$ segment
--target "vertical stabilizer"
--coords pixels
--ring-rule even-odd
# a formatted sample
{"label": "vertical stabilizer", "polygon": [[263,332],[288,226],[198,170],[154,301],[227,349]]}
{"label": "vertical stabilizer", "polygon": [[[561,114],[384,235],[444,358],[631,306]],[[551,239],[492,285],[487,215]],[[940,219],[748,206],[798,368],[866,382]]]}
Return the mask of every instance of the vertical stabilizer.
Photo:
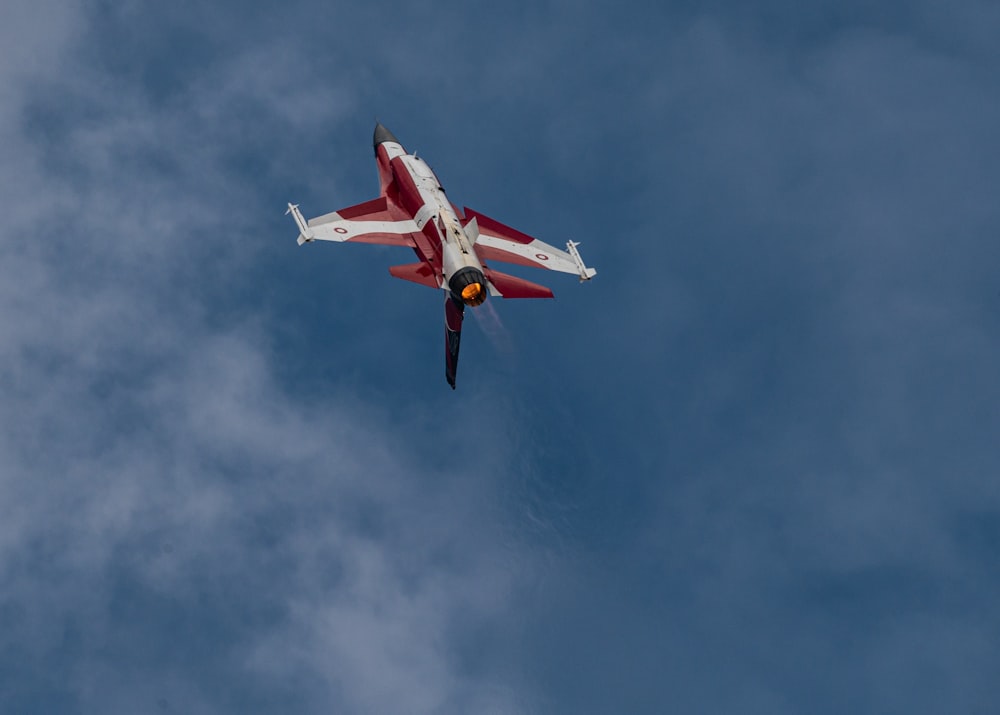
{"label": "vertical stabilizer", "polygon": [[456,386],[456,377],[462,327],[465,305],[456,300],[448,293],[445,300],[446,378],[453,390]]}

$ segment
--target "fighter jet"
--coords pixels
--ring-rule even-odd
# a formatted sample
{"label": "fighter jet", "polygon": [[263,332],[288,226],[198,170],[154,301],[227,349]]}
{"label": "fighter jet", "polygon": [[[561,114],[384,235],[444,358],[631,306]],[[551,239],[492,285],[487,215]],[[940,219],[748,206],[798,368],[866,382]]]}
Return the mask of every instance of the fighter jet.
{"label": "fighter jet", "polygon": [[450,201],[437,177],[425,161],[408,152],[390,131],[377,122],[373,142],[381,191],[377,198],[305,221],[297,204],[288,203],[288,210],[299,227],[298,245],[318,240],[412,247],[419,261],[388,268],[392,276],[444,291],[446,380],[454,390],[465,307],[478,307],[491,295],[506,298],[552,298],[551,289],[492,269],[489,264],[497,261],[578,275],[581,281],[590,281],[597,271],[585,265],[574,241],[567,241],[565,252],[471,209],[460,210]]}

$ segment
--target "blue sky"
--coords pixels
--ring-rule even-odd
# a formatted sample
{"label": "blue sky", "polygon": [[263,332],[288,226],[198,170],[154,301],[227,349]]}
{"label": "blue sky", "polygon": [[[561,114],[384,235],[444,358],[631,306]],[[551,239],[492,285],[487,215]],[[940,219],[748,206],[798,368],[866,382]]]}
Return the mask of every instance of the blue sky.
{"label": "blue sky", "polygon": [[[0,248],[0,711],[24,713],[791,713],[992,713],[1000,658],[1000,422],[998,245],[1000,10],[989,2],[832,3],[362,3],[71,3],[9,0],[0,11]],[[375,117],[434,166],[453,199],[557,245],[572,237],[599,274],[593,283],[521,272],[554,287],[556,301],[491,302],[497,317],[468,320],[456,393],[443,380],[441,296],[386,274],[413,254],[388,248],[296,244],[284,202],[294,199],[311,216],[371,198],[378,189],[370,142]]]}

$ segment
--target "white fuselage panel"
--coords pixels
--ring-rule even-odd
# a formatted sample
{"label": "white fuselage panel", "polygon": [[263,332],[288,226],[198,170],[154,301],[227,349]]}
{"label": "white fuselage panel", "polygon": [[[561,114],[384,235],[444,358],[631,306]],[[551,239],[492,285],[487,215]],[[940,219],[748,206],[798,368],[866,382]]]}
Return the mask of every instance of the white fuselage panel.
{"label": "white fuselage panel", "polygon": [[429,221],[434,221],[440,237],[442,249],[442,268],[446,286],[456,271],[470,266],[483,272],[483,268],[461,223],[436,176],[427,163],[421,159],[412,155],[404,155],[402,160],[414,181],[423,202],[423,207],[417,212],[416,223],[421,229]]}

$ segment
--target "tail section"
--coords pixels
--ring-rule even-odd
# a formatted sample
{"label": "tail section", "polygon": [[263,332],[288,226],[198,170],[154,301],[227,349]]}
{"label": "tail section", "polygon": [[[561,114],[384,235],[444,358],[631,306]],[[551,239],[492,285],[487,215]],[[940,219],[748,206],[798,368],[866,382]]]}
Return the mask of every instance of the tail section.
{"label": "tail section", "polygon": [[505,299],[520,298],[553,298],[553,293],[549,288],[520,278],[486,268],[485,273],[487,278],[499,294]]}
{"label": "tail section", "polygon": [[462,326],[464,315],[464,304],[454,299],[448,293],[445,300],[446,378],[450,386],[455,389]]}
{"label": "tail section", "polygon": [[433,288],[441,288],[440,282],[429,264],[425,262],[418,262],[416,263],[392,266],[389,267],[389,273],[394,277],[406,280]]}

